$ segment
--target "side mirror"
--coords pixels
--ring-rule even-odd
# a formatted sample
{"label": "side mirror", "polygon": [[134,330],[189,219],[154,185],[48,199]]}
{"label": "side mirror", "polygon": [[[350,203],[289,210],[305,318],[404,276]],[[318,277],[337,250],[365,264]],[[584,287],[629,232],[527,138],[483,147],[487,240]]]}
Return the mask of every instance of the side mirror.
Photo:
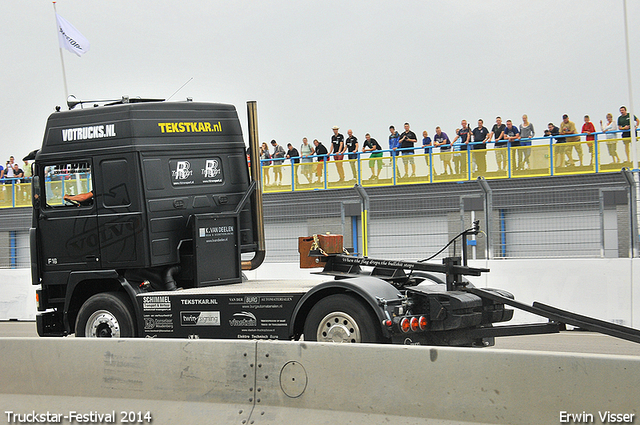
{"label": "side mirror", "polygon": [[32,205],[34,209],[39,209],[40,207],[40,187],[39,176],[35,175],[32,178]]}

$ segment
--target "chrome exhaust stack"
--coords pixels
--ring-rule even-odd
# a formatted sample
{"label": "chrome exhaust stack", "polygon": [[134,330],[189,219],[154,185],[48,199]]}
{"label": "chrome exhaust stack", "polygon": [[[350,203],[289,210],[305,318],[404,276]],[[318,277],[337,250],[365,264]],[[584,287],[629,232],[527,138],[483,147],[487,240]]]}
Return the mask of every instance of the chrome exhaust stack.
{"label": "chrome exhaust stack", "polygon": [[242,270],[253,270],[260,266],[264,260],[266,253],[266,247],[263,214],[263,197],[260,164],[259,144],[257,118],[257,101],[247,101],[248,130],[250,155],[250,172],[251,180],[256,182],[256,188],[252,196],[252,208],[254,228],[254,233],[257,238],[257,249],[253,258],[247,261],[242,261]]}

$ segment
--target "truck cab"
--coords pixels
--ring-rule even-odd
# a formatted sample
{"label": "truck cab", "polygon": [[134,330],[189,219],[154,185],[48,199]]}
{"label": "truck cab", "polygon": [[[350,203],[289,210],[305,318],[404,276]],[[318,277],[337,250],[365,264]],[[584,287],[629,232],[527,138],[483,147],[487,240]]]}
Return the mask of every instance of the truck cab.
{"label": "truck cab", "polygon": [[[33,224],[30,232],[32,283],[42,287],[37,293],[39,311],[49,311],[37,317],[39,335],[64,335],[84,330],[75,328],[81,307],[92,296],[102,293],[118,294],[116,300],[135,310],[135,295],[147,291],[171,290],[241,282],[242,254],[254,252],[254,257],[263,257],[258,248],[255,209],[255,185],[251,187],[242,132],[234,106],[214,103],[138,101],[131,100],[104,106],[55,112],[48,118],[42,148],[36,153],[33,180]],[[206,261],[200,261],[193,248],[201,240],[206,239]]]}

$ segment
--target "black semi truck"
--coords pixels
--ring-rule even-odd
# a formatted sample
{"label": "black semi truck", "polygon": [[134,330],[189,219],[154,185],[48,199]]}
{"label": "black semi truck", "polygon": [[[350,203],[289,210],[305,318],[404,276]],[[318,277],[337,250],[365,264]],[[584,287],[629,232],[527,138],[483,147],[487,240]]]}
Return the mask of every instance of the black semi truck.
{"label": "black semi truck", "polygon": [[[322,268],[329,280],[313,285],[285,280],[246,281],[243,271],[258,268],[265,257],[262,201],[255,102],[248,102],[250,161],[249,169],[242,132],[236,109],[232,105],[123,98],[101,106],[77,107],[80,102],[71,97],[67,112],[59,109],[48,118],[42,148],[29,156],[34,159],[32,187],[33,217],[30,233],[32,283],[37,286],[37,327],[39,336],[128,337],[231,338],[297,340],[303,335],[305,341],[364,342],[469,346],[492,346],[496,336],[558,332],[566,323],[640,342],[639,331],[538,305],[523,305],[505,291],[474,288],[464,277],[489,271],[467,266],[465,256],[445,258],[441,263],[381,260],[344,254],[335,239],[317,236],[300,254]],[[512,319],[511,305],[549,318],[549,323],[493,326]],[[460,234],[461,239],[478,231],[478,224]]]}

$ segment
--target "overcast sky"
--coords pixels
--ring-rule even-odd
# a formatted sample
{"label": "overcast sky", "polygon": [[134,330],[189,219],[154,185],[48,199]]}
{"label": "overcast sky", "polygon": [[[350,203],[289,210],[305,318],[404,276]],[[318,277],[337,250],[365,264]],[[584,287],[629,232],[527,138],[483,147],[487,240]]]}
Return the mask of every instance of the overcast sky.
{"label": "overcast sky", "polygon": [[[72,24],[91,42],[91,50],[82,57],[63,51],[69,92],[81,99],[116,99],[124,95],[167,99],[190,78],[194,79],[171,99],[220,102],[236,105],[246,135],[246,100],[257,100],[260,141],[274,139],[299,146],[302,136],[327,142],[332,134],[331,127],[337,124],[344,135],[350,127],[361,141],[367,131],[386,148],[389,124],[400,128],[407,120],[419,137],[424,129],[432,135],[437,125],[451,135],[465,118],[475,127],[478,117],[490,125],[498,115],[519,125],[523,113],[527,113],[539,136],[548,122],[558,123],[566,112],[579,128],[586,113],[597,125],[608,111],[617,116],[619,105],[629,105],[624,36],[623,0],[532,0],[306,1],[59,0],[56,4],[58,13]],[[2,38],[0,159],[12,155],[19,159],[41,145],[46,120],[56,105],[66,105],[54,11],[51,0],[5,1],[0,28]],[[628,16],[636,18],[630,25],[635,113],[640,107],[640,1],[628,1]]]}

